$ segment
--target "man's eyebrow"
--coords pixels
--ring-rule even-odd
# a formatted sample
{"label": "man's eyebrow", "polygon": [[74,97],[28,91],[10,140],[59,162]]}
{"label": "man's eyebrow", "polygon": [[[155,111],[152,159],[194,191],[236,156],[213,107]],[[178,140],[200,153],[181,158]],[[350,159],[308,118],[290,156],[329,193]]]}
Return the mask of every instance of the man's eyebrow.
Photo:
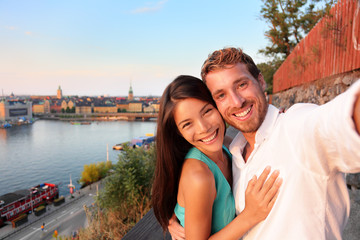
{"label": "man's eyebrow", "polygon": [[[232,85],[234,85],[240,82],[241,81],[250,80],[246,77],[244,76],[242,77],[241,77],[233,82]],[[212,93],[212,96],[214,96],[224,91],[224,89],[219,89],[215,91]]]}

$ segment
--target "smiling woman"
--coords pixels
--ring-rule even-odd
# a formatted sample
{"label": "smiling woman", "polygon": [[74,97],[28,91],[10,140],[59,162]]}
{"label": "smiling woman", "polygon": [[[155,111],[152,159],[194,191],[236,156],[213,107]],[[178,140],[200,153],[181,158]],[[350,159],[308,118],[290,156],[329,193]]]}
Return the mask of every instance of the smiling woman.
{"label": "smiling woman", "polygon": [[[185,230],[185,235],[179,238],[194,239],[238,239],[252,227],[267,217],[276,199],[276,194],[282,181],[276,181],[278,174],[276,170],[265,184],[265,181],[270,172],[270,168],[266,168],[258,180],[255,176],[250,182],[246,199],[247,205],[242,213],[235,217],[235,210],[234,199],[231,188],[232,183],[231,162],[231,154],[223,144],[225,129],[225,124],[215,104],[209,91],[203,82],[195,77],[187,76],[178,76],[165,90],[160,102],[160,110],[158,118],[156,143],[157,151],[157,159],[152,196],[152,203],[154,212],[164,231],[168,228],[169,222],[174,212]],[[176,234],[169,229],[171,234]]]}

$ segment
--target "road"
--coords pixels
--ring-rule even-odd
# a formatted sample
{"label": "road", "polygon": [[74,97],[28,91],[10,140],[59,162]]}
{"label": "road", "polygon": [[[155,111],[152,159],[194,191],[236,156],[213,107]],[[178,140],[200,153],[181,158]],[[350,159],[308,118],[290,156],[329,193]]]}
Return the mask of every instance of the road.
{"label": "road", "polygon": [[[12,235],[4,237],[3,239],[0,233],[0,239],[13,240],[47,240],[54,239],[53,235],[55,230],[57,230],[58,236],[71,236],[71,234],[81,228],[87,227],[87,220],[83,205],[91,206],[94,201],[94,197],[96,193],[96,182],[91,189],[88,187],[81,190],[81,194],[74,194],[75,198],[66,197],[66,202],[62,205],[56,207],[54,206],[47,206],[51,209],[47,211],[46,215],[37,217],[32,214],[29,217],[29,224],[21,229],[11,229],[10,225],[5,227],[5,229],[0,229],[0,231],[6,230],[8,227],[7,231]],[[41,225],[45,223],[44,231],[41,230]]]}

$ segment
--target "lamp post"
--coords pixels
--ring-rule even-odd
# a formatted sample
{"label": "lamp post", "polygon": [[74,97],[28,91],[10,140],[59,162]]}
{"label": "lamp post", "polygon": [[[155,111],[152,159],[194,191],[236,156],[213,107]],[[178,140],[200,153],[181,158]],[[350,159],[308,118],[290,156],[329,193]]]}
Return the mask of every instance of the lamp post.
{"label": "lamp post", "polygon": [[32,196],[32,190],[30,190],[30,195],[31,209],[31,213],[33,213],[33,209]]}

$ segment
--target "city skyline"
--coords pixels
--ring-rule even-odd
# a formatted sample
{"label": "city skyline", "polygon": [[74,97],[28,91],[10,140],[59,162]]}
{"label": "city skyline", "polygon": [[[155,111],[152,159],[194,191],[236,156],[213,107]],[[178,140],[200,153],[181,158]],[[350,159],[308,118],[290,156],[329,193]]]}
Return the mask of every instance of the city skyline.
{"label": "city skyline", "polygon": [[107,95],[112,96],[126,95],[131,82],[135,96],[160,96],[167,85],[178,75],[185,74],[200,77],[200,67],[210,52],[228,46],[240,47],[254,58],[256,63],[265,62],[266,58],[257,51],[267,45],[264,35],[268,25],[259,17],[262,2],[258,0],[250,2],[231,0],[220,3],[216,1],[177,1],[173,0],[147,1],[75,1],[65,0],[60,2],[27,0],[0,0],[0,73],[1,89],[5,95],[52,95],[59,84],[64,91],[64,95],[93,96]]}

